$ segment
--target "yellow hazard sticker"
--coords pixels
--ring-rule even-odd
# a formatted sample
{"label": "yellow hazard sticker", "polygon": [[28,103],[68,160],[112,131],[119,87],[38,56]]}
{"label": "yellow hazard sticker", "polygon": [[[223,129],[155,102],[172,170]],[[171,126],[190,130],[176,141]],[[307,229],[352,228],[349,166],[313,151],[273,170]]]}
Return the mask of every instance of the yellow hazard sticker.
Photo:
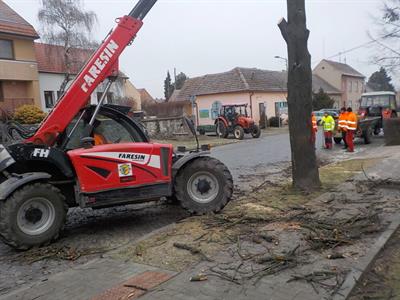
{"label": "yellow hazard sticker", "polygon": [[124,177],[131,176],[133,175],[133,171],[132,166],[131,164],[118,164],[118,169],[119,177]]}

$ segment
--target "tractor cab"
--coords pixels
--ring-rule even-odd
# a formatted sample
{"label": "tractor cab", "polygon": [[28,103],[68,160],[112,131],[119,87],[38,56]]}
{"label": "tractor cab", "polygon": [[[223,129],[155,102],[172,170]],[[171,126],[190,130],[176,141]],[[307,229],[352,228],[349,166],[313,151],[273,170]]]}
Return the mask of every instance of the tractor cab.
{"label": "tractor cab", "polygon": [[248,122],[255,122],[250,118],[248,117],[247,108],[247,104],[236,104],[232,105],[224,105],[222,106],[220,115],[227,117],[225,118],[231,122],[234,122],[239,119],[242,121],[246,121],[243,119],[247,119]]}
{"label": "tractor cab", "polygon": [[393,92],[389,92],[383,91],[385,92],[378,92],[364,93],[361,98],[360,109],[359,114],[363,117],[371,116],[374,117],[379,116],[385,118],[397,117],[397,112],[398,106],[396,102],[396,94]]}

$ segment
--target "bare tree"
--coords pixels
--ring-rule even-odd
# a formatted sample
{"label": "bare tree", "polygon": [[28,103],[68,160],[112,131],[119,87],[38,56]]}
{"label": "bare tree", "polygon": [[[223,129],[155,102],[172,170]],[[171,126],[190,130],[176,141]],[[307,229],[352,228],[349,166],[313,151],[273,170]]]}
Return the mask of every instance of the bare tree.
{"label": "bare tree", "polygon": [[278,25],[287,44],[288,52],[288,103],[289,125],[292,160],[292,169],[293,183],[294,187],[307,191],[313,190],[320,187],[319,172],[317,164],[314,144],[311,137],[312,129],[311,115],[312,111],[312,82],[311,57],[308,48],[309,31],[306,26],[305,0],[287,0],[288,20],[282,19]]}
{"label": "bare tree", "polygon": [[41,38],[47,43],[63,47],[63,54],[65,65],[65,76],[60,88],[62,94],[71,79],[71,72],[78,64],[82,65],[85,61],[77,61],[72,54],[74,48],[93,49],[98,45],[91,39],[91,32],[94,26],[97,22],[97,17],[95,13],[91,11],[85,11],[80,0],[41,0],[42,6],[38,13],[38,18],[41,25]]}
{"label": "bare tree", "polygon": [[400,33],[400,0],[387,0],[383,2],[383,6],[381,10],[381,16],[376,19],[378,29],[378,33],[373,34],[369,32],[369,35],[372,41],[370,41],[379,47],[373,58],[373,62],[386,69],[391,72],[400,70],[400,47],[399,43]]}

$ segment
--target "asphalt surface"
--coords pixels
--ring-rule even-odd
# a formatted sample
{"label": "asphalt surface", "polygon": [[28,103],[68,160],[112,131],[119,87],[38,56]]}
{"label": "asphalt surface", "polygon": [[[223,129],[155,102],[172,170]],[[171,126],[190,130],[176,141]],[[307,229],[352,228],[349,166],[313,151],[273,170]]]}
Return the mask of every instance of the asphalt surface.
{"label": "asphalt surface", "polygon": [[[57,242],[39,251],[34,249],[23,253],[17,252],[0,241],[0,296],[26,284],[39,281],[44,281],[51,275],[83,263],[109,250],[131,243],[144,235],[164,226],[175,222],[188,216],[187,212],[177,206],[166,205],[162,203],[152,204],[137,206],[129,206],[97,210],[85,209],[87,210],[76,209],[70,210],[65,232]],[[287,134],[270,135],[255,139],[250,138],[238,143],[223,146],[213,149],[212,155],[225,163],[232,172],[238,190],[243,190],[251,184],[251,180],[244,180],[242,176],[261,174],[265,173],[267,169],[278,172],[284,167],[289,167],[290,153],[289,138]],[[318,156],[323,157],[341,156],[343,152],[340,146],[331,151],[321,150],[322,144],[322,137],[319,133],[317,145]],[[55,249],[62,252],[64,257],[70,255],[79,257],[73,261],[60,259],[59,255],[52,255]],[[360,151],[365,151],[371,145],[355,147]],[[373,145],[379,145],[383,143],[378,138]],[[85,255],[91,251],[96,253],[92,255]]]}

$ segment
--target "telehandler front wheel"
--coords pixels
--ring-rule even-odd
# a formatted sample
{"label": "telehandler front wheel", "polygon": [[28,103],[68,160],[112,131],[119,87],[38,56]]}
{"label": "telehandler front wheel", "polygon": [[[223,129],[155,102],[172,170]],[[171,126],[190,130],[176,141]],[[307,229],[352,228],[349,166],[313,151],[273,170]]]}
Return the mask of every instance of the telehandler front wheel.
{"label": "telehandler front wheel", "polygon": [[32,247],[45,245],[58,238],[59,234],[65,223],[68,208],[65,202],[65,198],[57,188],[50,184],[42,183],[32,183],[24,186],[15,192],[7,199],[3,202],[0,202],[0,236],[6,244],[20,250],[26,250]]}
{"label": "telehandler front wheel", "polygon": [[175,185],[176,198],[179,200],[183,208],[187,209],[190,213],[201,215],[210,212],[218,212],[223,209],[230,200],[233,192],[233,182],[232,175],[224,164],[218,160],[210,157],[200,157],[187,164],[178,174],[176,178]]}

